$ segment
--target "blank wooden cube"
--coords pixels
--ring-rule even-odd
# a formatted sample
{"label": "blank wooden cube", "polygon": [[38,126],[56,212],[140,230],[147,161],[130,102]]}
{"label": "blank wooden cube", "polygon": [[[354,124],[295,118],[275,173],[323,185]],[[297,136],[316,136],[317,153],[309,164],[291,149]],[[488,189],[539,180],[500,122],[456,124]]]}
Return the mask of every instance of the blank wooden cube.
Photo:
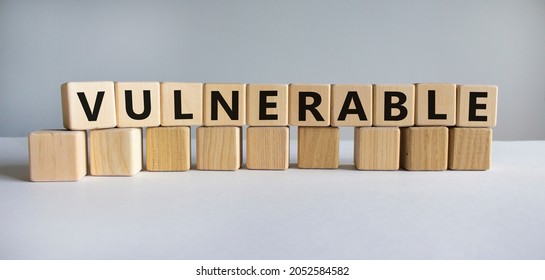
{"label": "blank wooden cube", "polygon": [[186,171],[190,169],[191,152],[190,145],[190,126],[177,126],[175,127],[155,127],[146,129],[146,169],[149,171]]}
{"label": "blank wooden cube", "polygon": [[355,127],[354,156],[356,169],[361,170],[399,170],[400,146],[400,129],[397,127]]}
{"label": "blank wooden cube", "polygon": [[87,162],[86,131],[81,131],[44,130],[32,132],[28,135],[30,181],[76,181],[87,175]]}
{"label": "blank wooden cube", "polygon": [[240,168],[241,164],[241,127],[197,127],[197,162],[196,167],[200,170],[236,170]]}
{"label": "blank wooden cube", "polygon": [[246,84],[204,84],[204,94],[203,105],[204,111],[203,122],[205,126],[241,126],[246,124]]}
{"label": "blank wooden cube", "polygon": [[288,126],[288,85],[282,84],[249,84],[247,87],[247,110],[246,108],[247,125],[252,126]]}
{"label": "blank wooden cube", "polygon": [[401,129],[401,148],[400,163],[401,167],[407,170],[446,170],[448,159],[448,129],[445,127],[409,127]]}
{"label": "blank wooden cube", "polygon": [[456,123],[456,84],[443,84],[423,83],[421,84],[416,84],[415,123],[416,126],[454,126]]}
{"label": "blank wooden cube", "polygon": [[289,84],[289,124],[297,126],[319,126],[321,127],[330,125],[330,109],[331,111],[330,101],[331,97],[329,84]]}
{"label": "blank wooden cube", "polygon": [[289,127],[286,126],[282,127],[248,127],[246,131],[247,140],[246,143],[246,165],[248,169],[275,170],[284,170],[288,168],[289,164]]}
{"label": "blank wooden cube", "polygon": [[160,86],[158,82],[116,82],[115,86],[117,109],[117,127],[148,127],[159,126],[161,122],[160,105]]}
{"label": "blank wooden cube", "polygon": [[459,85],[457,88],[457,119],[456,126],[461,127],[493,127],[496,125],[497,113],[497,99],[498,90],[497,86],[491,85]]}
{"label": "blank wooden cube", "polygon": [[491,163],[492,130],[489,128],[460,128],[456,127],[449,129],[449,161],[448,168],[454,170],[489,170]]}
{"label": "blank wooden cube", "polygon": [[374,85],[373,100],[374,105],[373,110],[374,114],[373,121],[373,126],[389,126],[406,127],[414,125],[414,93],[415,89],[413,84],[407,84],[403,85]]}
{"label": "blank wooden cube", "polygon": [[62,85],[61,88],[62,110],[64,127],[70,130],[82,130],[102,128],[108,128],[115,127],[117,123],[116,114],[116,103],[115,98],[114,83],[110,81],[102,82],[69,82]]}
{"label": "blank wooden cube", "polygon": [[373,111],[372,94],[373,92],[372,85],[356,84],[352,85],[346,84],[336,84],[331,86],[331,126],[349,126],[358,127],[371,126],[372,124]]}
{"label": "blank wooden cube", "polygon": [[161,106],[160,110],[161,114],[161,126],[181,126],[202,125],[203,123],[202,115],[203,107],[203,83],[184,83],[162,82],[160,85],[161,94],[160,92]]}
{"label": "blank wooden cube", "polygon": [[302,127],[301,125],[298,129],[298,158],[297,167],[302,168],[331,169],[338,168],[339,164],[339,127]]}
{"label": "blank wooden cube", "polygon": [[139,128],[112,128],[114,129],[91,130],[90,135],[90,174],[97,176],[132,176],[138,173],[142,168],[142,130]]}

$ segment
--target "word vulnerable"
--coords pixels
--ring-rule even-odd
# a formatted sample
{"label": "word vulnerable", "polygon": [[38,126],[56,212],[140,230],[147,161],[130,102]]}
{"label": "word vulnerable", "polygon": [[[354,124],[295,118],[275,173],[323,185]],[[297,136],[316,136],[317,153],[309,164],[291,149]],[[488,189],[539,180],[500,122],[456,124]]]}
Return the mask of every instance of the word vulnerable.
{"label": "word vulnerable", "polygon": [[[497,104],[497,87],[490,85],[460,85],[443,83],[401,84],[239,84],[159,82],[68,82],[61,86],[63,120],[66,131],[37,131],[29,135],[31,181],[77,180],[86,174],[88,162],[91,176],[131,176],[142,170],[142,127],[146,127],[146,167],[148,171],[183,171],[191,169],[190,142],[190,126],[197,126],[197,155],[196,168],[203,170],[235,170],[241,167],[242,127],[246,124],[246,169],[285,170],[289,165],[289,125],[298,126],[298,140],[297,167],[302,168],[339,168],[339,126],[355,127],[354,150],[354,163],[357,170],[396,170],[401,167],[408,170],[487,170],[490,165],[491,127],[496,126]],[[89,146],[86,142],[86,130],[90,130]]]}

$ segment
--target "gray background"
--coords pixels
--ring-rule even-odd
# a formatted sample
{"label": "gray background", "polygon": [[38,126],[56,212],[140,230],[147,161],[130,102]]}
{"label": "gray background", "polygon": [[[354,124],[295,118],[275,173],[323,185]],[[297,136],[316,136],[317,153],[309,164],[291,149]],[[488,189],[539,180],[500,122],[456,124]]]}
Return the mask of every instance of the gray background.
{"label": "gray background", "polygon": [[[137,81],[142,80],[175,81],[268,83],[392,83],[441,82],[497,84],[499,89],[498,125],[495,130],[495,140],[545,139],[545,93],[545,1],[225,1],[0,1],[0,136],[23,136],[33,130],[62,127],[59,85],[66,81],[106,80]],[[351,138],[351,129],[342,129],[342,138]]]}

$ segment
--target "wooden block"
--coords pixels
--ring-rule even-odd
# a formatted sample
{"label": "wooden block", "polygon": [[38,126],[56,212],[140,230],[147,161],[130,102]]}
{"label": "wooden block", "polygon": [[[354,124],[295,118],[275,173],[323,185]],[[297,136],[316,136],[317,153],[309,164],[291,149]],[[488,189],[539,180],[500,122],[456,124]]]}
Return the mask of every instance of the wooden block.
{"label": "wooden block", "polygon": [[286,170],[289,166],[289,127],[285,126],[283,127],[248,127],[246,131],[247,140],[246,143],[246,167],[249,169],[274,170]]}
{"label": "wooden block", "polygon": [[330,101],[331,97],[329,84],[289,84],[289,124],[297,126],[330,126]]}
{"label": "wooden block", "polygon": [[409,127],[401,129],[401,148],[400,163],[401,167],[407,170],[446,170],[448,159],[448,129],[445,127]]}
{"label": "wooden block", "polygon": [[247,125],[252,126],[288,126],[288,86],[283,84],[249,84],[247,87],[247,107],[246,111],[247,119]]}
{"label": "wooden block", "polygon": [[138,173],[142,168],[142,130],[139,128],[112,128],[114,129],[91,130],[90,135],[90,174],[97,176],[132,176]]}
{"label": "wooden block", "polygon": [[356,169],[361,170],[399,170],[400,146],[400,129],[397,127],[355,127],[354,156]]}
{"label": "wooden block", "polygon": [[373,109],[374,113],[373,122],[373,126],[389,126],[406,127],[414,125],[414,85],[410,84],[404,85],[374,85],[373,99],[374,105]]}
{"label": "wooden block", "polygon": [[116,103],[115,98],[114,83],[110,81],[104,82],[69,82],[62,85],[61,88],[62,110],[64,127],[70,130],[82,130],[102,128],[108,128],[115,127],[117,123],[116,116]]}
{"label": "wooden block", "polygon": [[449,161],[448,168],[454,170],[489,170],[491,163],[492,130],[489,128],[460,128],[456,127],[449,129]]}
{"label": "wooden block", "polygon": [[418,126],[454,126],[456,123],[456,84],[439,84],[423,83],[421,84],[416,84],[415,125]]}
{"label": "wooden block", "polygon": [[161,114],[161,126],[181,126],[202,125],[203,123],[202,115],[203,107],[203,83],[183,83],[163,82],[160,84],[161,94],[160,92],[161,106],[160,110]]}
{"label": "wooden block", "polygon": [[372,96],[373,94],[372,85],[362,85],[364,84],[349,85],[345,84],[341,85],[338,84],[331,87],[331,126],[351,126],[355,127],[372,126],[373,109]]}
{"label": "wooden block", "polygon": [[87,160],[86,131],[81,131],[44,130],[32,132],[28,135],[30,181],[76,181],[87,175]]}
{"label": "wooden block", "polygon": [[241,127],[197,127],[197,169],[202,170],[236,170],[240,168],[241,164]]}
{"label": "wooden block", "polygon": [[240,126],[245,125],[246,119],[246,84],[204,84],[204,115],[203,117],[205,126]]}
{"label": "wooden block", "polygon": [[190,147],[191,143],[189,126],[177,126],[175,127],[155,127],[146,129],[146,167],[148,171],[186,171],[190,169],[191,151]]}
{"label": "wooden block", "polygon": [[117,110],[117,127],[148,127],[159,126],[161,122],[160,105],[160,86],[158,82],[116,82],[115,86]]}
{"label": "wooden block", "polygon": [[329,168],[331,169],[339,167],[339,127],[304,127],[300,126],[298,129],[298,157],[297,168],[320,168],[324,169]]}
{"label": "wooden block", "polygon": [[457,90],[457,119],[456,126],[461,127],[493,127],[496,125],[497,113],[497,99],[498,90],[497,86],[491,85],[458,85]]}

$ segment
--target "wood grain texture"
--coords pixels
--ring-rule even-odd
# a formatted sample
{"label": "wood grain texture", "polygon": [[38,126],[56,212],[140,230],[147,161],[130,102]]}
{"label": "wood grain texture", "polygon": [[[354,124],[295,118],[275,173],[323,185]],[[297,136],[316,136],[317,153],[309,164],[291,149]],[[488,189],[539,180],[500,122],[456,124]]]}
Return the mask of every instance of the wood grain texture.
{"label": "wood grain texture", "polygon": [[90,135],[90,174],[96,176],[132,176],[138,173],[142,168],[142,130],[139,128],[112,128],[114,129],[91,130]]}
{"label": "wood grain texture", "polygon": [[449,161],[448,168],[454,170],[486,170],[490,169],[491,163],[492,129],[488,128],[460,128],[457,127],[449,129]]}
{"label": "wood grain texture", "polygon": [[401,146],[400,163],[401,167],[407,170],[435,170],[437,171],[446,170],[448,161],[448,129],[445,127],[409,127],[401,129]]}
{"label": "wood grain texture", "polygon": [[357,170],[399,170],[400,146],[400,129],[397,127],[359,127],[355,128],[354,155],[354,162]]}
{"label": "wood grain texture", "polygon": [[[246,124],[246,84],[204,84],[203,109],[203,122],[205,126],[241,126]],[[238,101],[238,111],[235,118],[231,119],[231,118],[226,111],[218,101],[213,102],[217,104],[217,119],[213,119],[212,108],[212,102],[214,101],[212,97],[213,92],[219,92],[228,105],[230,111],[235,109],[233,97],[238,93],[237,103]]]}
{"label": "wood grain texture", "polygon": [[[331,126],[346,126],[359,127],[372,126],[373,112],[373,90],[372,85],[358,84],[335,84],[331,86]],[[339,118],[340,114],[350,92],[355,92],[367,120],[360,119],[360,116],[356,113],[347,114],[344,120]],[[351,111],[355,109],[357,100],[350,98],[348,101],[350,102],[348,107]]]}
{"label": "wood grain texture", "polygon": [[[380,84],[378,85],[374,85],[373,90],[373,113],[374,111],[373,122],[373,126],[387,126],[408,127],[414,125],[414,93],[415,89],[413,84],[391,85]],[[385,92],[401,92],[406,95],[406,100],[403,105],[407,110],[407,114],[406,117],[400,120],[385,120]],[[399,115],[399,109],[393,108],[391,114],[395,116]],[[398,99],[394,97],[392,100],[393,103],[397,103]]]}
{"label": "wood grain texture", "polygon": [[87,148],[86,143],[87,139],[85,131],[44,130],[32,132],[28,135],[30,181],[75,181],[79,180],[87,174]]}
{"label": "wood grain texture", "polygon": [[338,168],[339,164],[339,127],[304,127],[300,126],[298,129],[298,151],[297,168],[331,169]]}
{"label": "wood grain texture", "polygon": [[241,145],[241,127],[197,127],[197,161],[196,168],[200,170],[236,170],[240,168],[241,164],[241,156],[242,152]]}
{"label": "wood grain texture", "polygon": [[[117,127],[150,127],[159,126],[161,122],[160,103],[160,84],[157,82],[116,82],[115,84],[117,123]],[[143,119],[135,119],[130,117],[127,111],[126,93],[127,89],[131,91],[132,101],[128,103],[135,114],[140,114],[144,113],[144,91],[147,90],[150,92],[150,104],[151,110],[148,116]]]}
{"label": "wood grain texture", "polygon": [[155,127],[146,129],[146,169],[149,171],[186,171],[190,169],[191,161],[191,153],[190,126],[177,126],[175,127]]}
{"label": "wood grain texture", "polygon": [[[114,83],[110,81],[102,82],[69,82],[61,85],[61,96],[63,121],[64,127],[70,130],[82,130],[102,128],[108,128],[115,127],[117,123],[116,110],[116,105]],[[96,119],[89,119],[86,114],[84,109],[84,105],[78,96],[78,93],[83,93],[89,109],[91,113],[96,113]],[[103,96],[101,102],[97,103],[97,99],[99,92],[103,92]],[[95,104],[98,106],[95,112]]]}
{"label": "wood grain texture", "polygon": [[[331,106],[330,97],[330,84],[289,84],[289,124],[296,126],[307,126],[326,127],[330,125],[331,118],[330,115]],[[299,103],[300,95],[304,92],[313,92],[318,94],[320,98],[319,104],[315,108],[317,112],[324,120],[318,120],[310,110],[304,110],[305,119],[300,119],[299,113],[301,108]],[[318,101],[313,99],[312,97],[305,97],[305,104],[310,105]]]}
{"label": "wood grain texture", "polygon": [[[161,126],[182,126],[203,125],[203,83],[188,83],[166,82],[162,82],[160,85],[161,94],[160,92],[161,106],[160,110],[161,114]],[[175,113],[175,105],[179,105],[184,118],[179,118],[181,117]],[[175,104],[175,92],[180,91],[180,104]]]}
{"label": "wood grain texture", "polygon": [[[447,83],[441,84],[427,83],[415,84],[415,103],[415,126],[454,126],[456,123],[456,85]],[[429,102],[430,92],[431,90],[436,102],[432,105],[435,109],[435,114],[437,115],[441,114],[446,118],[442,119],[436,119],[430,118]]]}
{"label": "wood grain texture", "polygon": [[289,127],[286,126],[282,127],[247,127],[246,134],[247,139],[246,144],[246,167],[249,169],[272,170],[286,170],[289,166]]}
{"label": "wood grain texture", "polygon": [[[246,115],[247,119],[246,123],[250,126],[288,126],[288,85],[282,84],[249,84],[247,87],[247,104]],[[260,110],[264,110],[267,115],[276,115],[276,119],[260,119]],[[269,108],[260,108],[260,103],[271,103]],[[268,91],[274,93],[274,96],[268,96],[266,95]]]}
{"label": "wood grain texture", "polygon": [[[498,87],[494,85],[457,85],[457,119],[456,126],[461,127],[493,127],[496,125],[497,113]],[[484,93],[487,97],[478,97],[475,102],[479,106],[484,106],[487,108],[481,109],[477,109],[476,112],[470,109],[470,105],[471,95],[476,93]],[[470,115],[473,111],[476,116],[487,118],[485,121],[470,120]]]}

